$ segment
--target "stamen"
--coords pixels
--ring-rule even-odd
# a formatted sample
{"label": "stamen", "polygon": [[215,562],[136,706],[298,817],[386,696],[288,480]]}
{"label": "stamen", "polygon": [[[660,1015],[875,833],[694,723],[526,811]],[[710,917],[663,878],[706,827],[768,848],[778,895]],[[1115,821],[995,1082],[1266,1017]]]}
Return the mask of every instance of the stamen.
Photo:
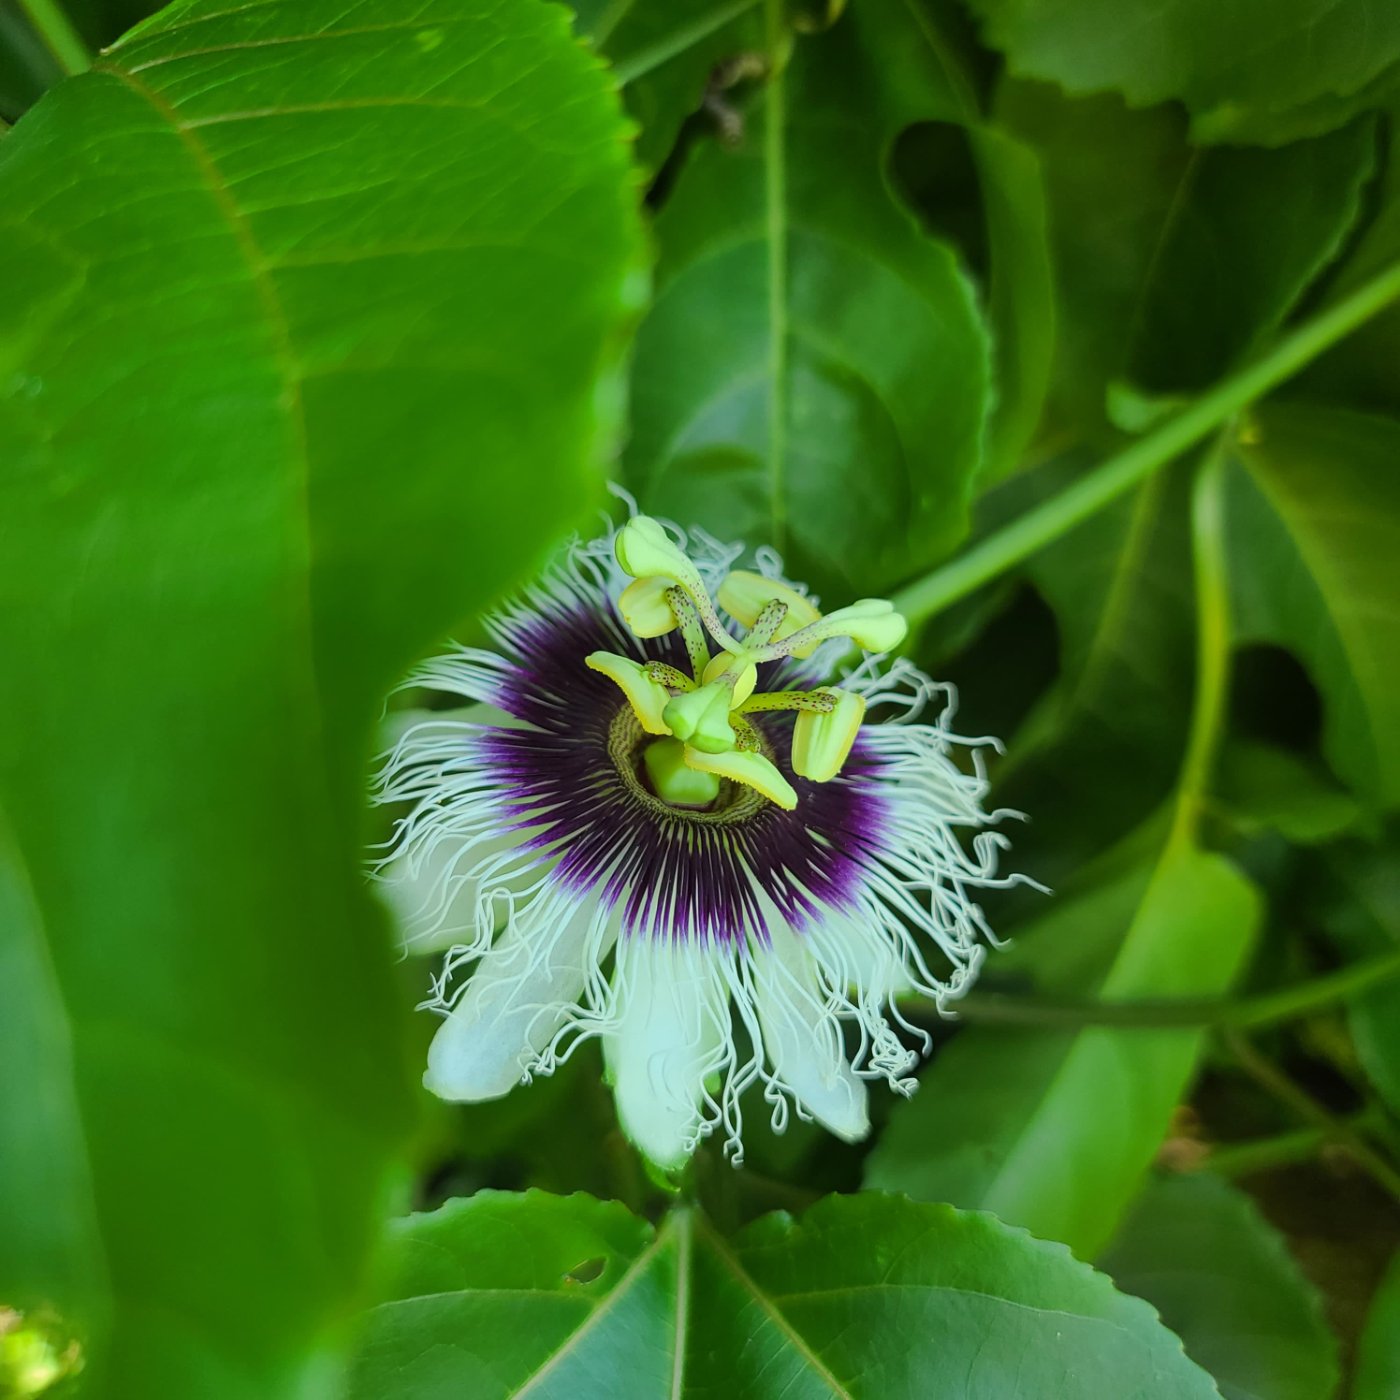
{"label": "stamen", "polygon": [[666,597],[678,621],[683,641],[687,651],[695,681],[699,683],[710,658],[703,626],[694,605],[686,593],[678,585],[666,589]]}
{"label": "stamen", "polygon": [[770,643],[777,637],[789,611],[788,605],[780,599],[775,598],[764,607],[750,629],[745,641],[745,648],[761,647]]}
{"label": "stamen", "polygon": [[[740,645],[726,630],[720,620],[699,572],[659,523],[647,516],[637,515],[626,523],[618,533],[615,548],[618,561],[622,568],[640,582],[649,585],[634,596],[638,601],[651,599],[654,594],[664,595],[667,587],[678,585],[689,599],[709,634],[721,648],[732,653],[739,653]],[[665,580],[663,586],[652,580]],[[625,594],[637,586],[631,585]]]}

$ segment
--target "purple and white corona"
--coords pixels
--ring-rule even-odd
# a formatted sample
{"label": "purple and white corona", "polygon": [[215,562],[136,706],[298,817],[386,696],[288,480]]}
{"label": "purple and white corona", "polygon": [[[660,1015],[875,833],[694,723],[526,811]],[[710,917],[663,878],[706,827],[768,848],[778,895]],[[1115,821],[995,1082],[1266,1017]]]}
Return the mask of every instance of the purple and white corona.
{"label": "purple and white corona", "polygon": [[[970,985],[990,937],[975,891],[1010,882],[996,872],[1005,838],[991,828],[979,745],[951,734],[952,695],[904,660],[881,661],[903,638],[906,625],[888,602],[868,599],[824,615],[766,549],[741,569],[743,550],[636,515],[610,536],[573,545],[546,575],[488,625],[495,649],[458,648],[419,667],[409,683],[461,698],[466,708],[403,715],[378,778],[377,797],[404,810],[377,876],[410,952],[446,952],[430,1005],[445,1018],[430,1047],[425,1085],[448,1101],[488,1100],[556,1067],[584,1038],[599,1037],[624,1130],[654,1165],[674,1172],[716,1127],[741,1158],[741,1098],[758,1084],[780,1131],[792,1108],[850,1141],[868,1132],[867,1081],[879,1077],[906,1093],[916,1058],[897,1000],[922,995],[943,1006]],[[867,658],[837,676],[858,647]]]}

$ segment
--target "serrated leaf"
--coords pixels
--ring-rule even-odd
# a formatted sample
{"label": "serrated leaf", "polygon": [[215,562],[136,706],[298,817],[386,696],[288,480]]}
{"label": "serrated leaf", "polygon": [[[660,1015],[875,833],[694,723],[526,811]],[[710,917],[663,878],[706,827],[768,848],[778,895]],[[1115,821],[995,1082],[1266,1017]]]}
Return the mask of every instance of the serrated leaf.
{"label": "serrated leaf", "polygon": [[1295,652],[1324,698],[1324,751],[1339,776],[1377,805],[1400,803],[1400,593],[1395,561],[1400,555],[1400,423],[1382,417],[1297,405],[1276,405],[1260,411],[1237,450],[1239,468],[1230,475],[1231,576],[1239,639],[1273,642]]}
{"label": "serrated leaf", "polygon": [[[1195,1030],[1090,1027],[1075,1031],[1006,1030],[974,1026],[961,1032],[924,1072],[914,1099],[895,1106],[885,1133],[868,1161],[867,1185],[988,1211],[1046,1238],[1063,1240],[1083,1257],[1092,1257],[1110,1236],[1158,1148],[1193,1072],[1203,1036]],[[1154,869],[1097,993],[1103,1000],[1219,994],[1233,984],[1251,947],[1261,903],[1253,886],[1224,858],[1173,844]],[[1106,902],[1092,890],[1051,914],[1061,935],[1078,925],[1078,938],[1095,940],[1107,935],[1086,924],[1086,916],[1113,912],[1134,882],[1126,875]],[[1032,928],[1019,935],[1028,943],[1035,938],[1052,961],[1055,947]]]}
{"label": "serrated leaf", "polygon": [[972,0],[989,44],[1005,52],[1015,74],[1056,82],[1075,95],[1114,90],[1138,107],[1178,100],[1190,111],[1196,140],[1271,144],[1281,126],[1286,138],[1326,131],[1360,110],[1373,96],[1365,89],[1400,59],[1400,12],[1383,0],[1252,0],[1226,7],[1206,0],[1076,0],[1050,7],[1031,0]]}
{"label": "serrated leaf", "polygon": [[1195,1176],[1153,1179],[1135,1204],[1110,1247],[1096,1262],[1121,1288],[1154,1304],[1166,1325],[1182,1338],[1188,1354],[1215,1378],[1225,1400],[1330,1400],[1339,1381],[1337,1344],[1324,1319],[1321,1298],[1290,1256],[1283,1238],[1269,1225],[1246,1195],[1219,1178],[1204,1172]]}
{"label": "serrated leaf", "polygon": [[[710,527],[723,536],[776,544],[790,556],[791,568],[829,594],[873,593],[934,559],[964,532],[968,492],[982,452],[989,346],[970,284],[947,245],[927,237],[895,199],[881,168],[887,145],[905,118],[882,109],[877,65],[851,39],[849,15],[827,34],[795,43],[787,67],[758,90],[744,113],[744,137],[733,151],[705,143],[688,160],[656,224],[661,251],[657,300],[638,336],[633,376],[633,433],[625,459],[626,477],[647,509]],[[858,463],[860,491],[844,489]]]}
{"label": "serrated leaf", "polygon": [[[685,1400],[721,1394],[761,1400],[810,1396],[921,1400],[928,1395],[1054,1395],[1060,1400],[1204,1400],[1219,1393],[1142,1302],[1116,1293],[1107,1281],[1057,1246],[1039,1242],[989,1217],[874,1195],[827,1198],[795,1221],[785,1215],[765,1217],[727,1242],[697,1213],[678,1209],[654,1232],[620,1208],[576,1196],[563,1200],[530,1193],[522,1197],[485,1194],[406,1221],[398,1235],[399,1266],[389,1300],[372,1314],[350,1388],[351,1400],[483,1400],[510,1395]],[[589,1265],[587,1282],[578,1280],[579,1255]]]}
{"label": "serrated leaf", "polygon": [[369,733],[385,690],[417,652],[524,572],[595,494],[594,447],[614,424],[621,331],[635,307],[639,237],[624,126],[608,79],[570,35],[564,11],[528,0],[351,4],[314,0],[235,7],[199,0],[170,7],[35,107],[0,145],[0,253],[8,287],[0,312],[0,650],[0,793],[11,834],[0,883],[19,920],[2,1015],[16,1076],[5,1109],[21,1130],[0,1191],[0,1300],[55,1308],[83,1338],[87,1394],[273,1398],[300,1392],[364,1271],[409,1103],[386,941],[360,876],[360,799]]}

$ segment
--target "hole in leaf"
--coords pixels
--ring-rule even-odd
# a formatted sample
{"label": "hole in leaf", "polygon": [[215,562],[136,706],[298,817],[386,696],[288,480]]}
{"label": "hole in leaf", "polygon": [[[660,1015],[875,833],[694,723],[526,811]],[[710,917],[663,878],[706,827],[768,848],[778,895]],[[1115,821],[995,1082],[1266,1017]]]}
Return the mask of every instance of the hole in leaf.
{"label": "hole in leaf", "polygon": [[583,1261],[568,1271],[564,1276],[566,1283],[579,1284],[586,1284],[596,1281],[601,1275],[606,1265],[606,1258],[598,1256]]}

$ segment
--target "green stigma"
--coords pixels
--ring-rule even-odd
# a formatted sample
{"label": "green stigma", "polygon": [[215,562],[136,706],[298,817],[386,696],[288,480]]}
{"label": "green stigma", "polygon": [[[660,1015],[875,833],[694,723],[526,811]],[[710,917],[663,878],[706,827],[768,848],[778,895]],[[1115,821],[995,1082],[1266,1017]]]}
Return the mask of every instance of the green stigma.
{"label": "green stigma", "polygon": [[853,747],[865,710],[863,697],[835,685],[813,691],[757,692],[758,666],[789,656],[808,657],[826,640],[842,637],[869,651],[885,652],[899,645],[908,630],[903,618],[886,599],[865,599],[826,615],[790,585],[747,571],[731,571],[718,590],[719,605],[746,631],[741,639],[729,633],[695,566],[656,520],[637,515],[619,531],[615,550],[621,567],[635,579],[618,600],[619,613],[632,632],[643,639],[679,632],[689,660],[690,674],[659,662],[642,663],[608,652],[593,652],[586,664],[617,683],[650,740],[642,754],[648,781],[660,799],[678,807],[706,807],[716,799],[723,779],[747,785],[787,810],[795,807],[798,795],[764,751],[765,743],[746,715],[786,709],[796,712],[791,759],[794,772],[813,781],[829,781],[840,772]]}

